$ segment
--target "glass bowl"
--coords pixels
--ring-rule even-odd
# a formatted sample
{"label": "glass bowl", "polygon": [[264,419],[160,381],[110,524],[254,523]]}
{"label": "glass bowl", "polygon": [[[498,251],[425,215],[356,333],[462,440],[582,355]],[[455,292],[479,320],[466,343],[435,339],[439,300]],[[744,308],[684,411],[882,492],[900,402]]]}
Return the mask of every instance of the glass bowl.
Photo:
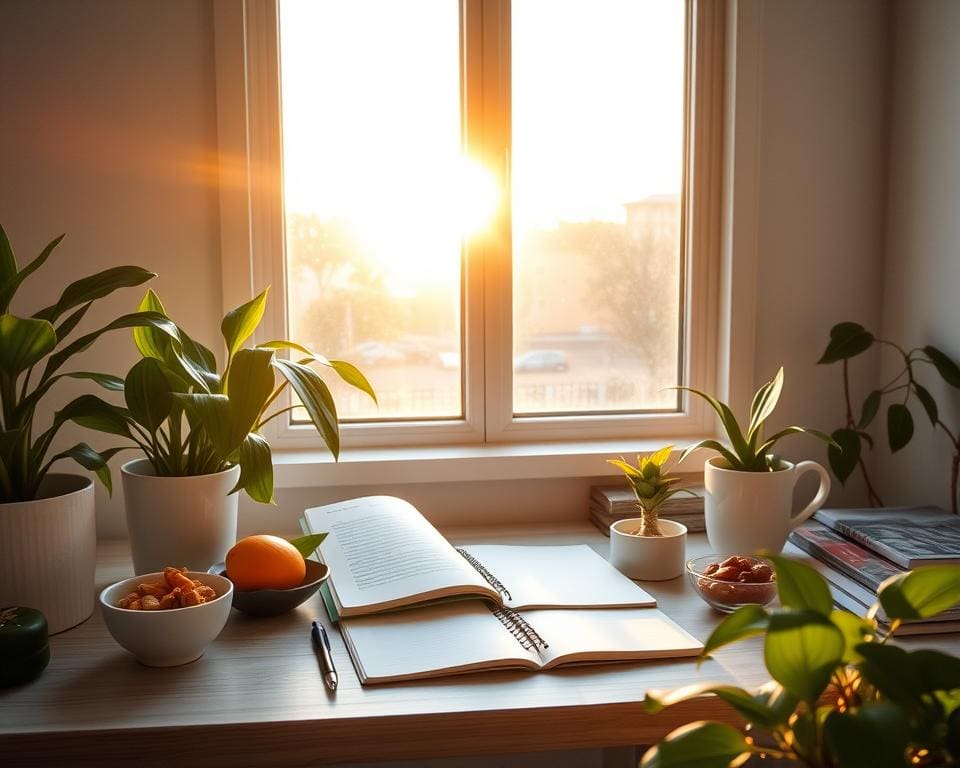
{"label": "glass bowl", "polygon": [[[688,577],[695,590],[706,603],[716,610],[726,613],[731,613],[743,605],[752,605],[769,606],[777,597],[777,586],[772,566],[766,559],[748,555],[738,555],[728,556],[709,555],[689,560],[686,564]],[[742,572],[747,564],[752,569],[756,566],[766,566],[770,571],[769,581],[757,582],[717,579],[706,572],[713,563],[719,565],[733,558],[738,558],[737,570]],[[743,578],[759,578],[766,570],[761,568],[759,573]]]}

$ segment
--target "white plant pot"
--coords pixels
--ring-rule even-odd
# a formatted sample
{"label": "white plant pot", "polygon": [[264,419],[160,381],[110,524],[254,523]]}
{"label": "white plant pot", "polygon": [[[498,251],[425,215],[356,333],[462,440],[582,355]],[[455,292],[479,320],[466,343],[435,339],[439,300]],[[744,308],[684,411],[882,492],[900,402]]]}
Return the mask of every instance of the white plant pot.
{"label": "white plant pot", "polygon": [[[783,469],[773,472],[746,472],[729,469],[722,458],[714,457],[706,462],[704,473],[705,495],[704,499],[706,532],[712,549],[719,555],[740,554],[752,554],[762,549],[775,553],[781,552],[790,532],[813,514],[825,502],[831,487],[830,476],[825,468],[813,461],[805,461],[795,464],[782,460]],[[792,516],[794,486],[800,476],[812,470],[820,476],[820,486],[814,498],[799,514]]]}
{"label": "white plant pot", "polygon": [[31,501],[0,504],[0,607],[19,606],[35,608],[46,616],[50,634],[57,633],[79,624],[92,614],[95,603],[96,532],[94,487],[91,478],[72,475],[49,473],[39,487],[43,498]]}
{"label": "white plant pot", "polygon": [[610,527],[610,562],[619,570],[631,579],[657,581],[672,579],[682,575],[684,569],[687,528],[683,525],[674,521],[660,519],[659,523],[663,536],[639,536],[623,532],[636,530],[640,524],[640,518],[631,518],[614,522]]}
{"label": "white plant pot", "polygon": [[230,494],[240,476],[239,465],[215,474],[181,477],[159,477],[145,458],[125,463],[121,469],[127,525],[135,574],[140,574],[162,571],[166,566],[185,567],[194,571],[205,571],[211,566],[225,560],[226,553],[237,540],[238,493]]}

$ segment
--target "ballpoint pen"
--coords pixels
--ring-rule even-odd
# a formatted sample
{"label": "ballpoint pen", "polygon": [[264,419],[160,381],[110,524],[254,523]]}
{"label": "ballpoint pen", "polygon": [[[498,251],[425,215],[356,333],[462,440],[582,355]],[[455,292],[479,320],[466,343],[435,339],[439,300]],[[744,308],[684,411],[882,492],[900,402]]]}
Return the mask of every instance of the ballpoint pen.
{"label": "ballpoint pen", "polygon": [[326,685],[331,691],[335,691],[338,684],[338,677],[331,653],[329,639],[323,626],[317,621],[313,621],[311,633],[314,645],[320,657],[321,665],[323,672],[323,678]]}

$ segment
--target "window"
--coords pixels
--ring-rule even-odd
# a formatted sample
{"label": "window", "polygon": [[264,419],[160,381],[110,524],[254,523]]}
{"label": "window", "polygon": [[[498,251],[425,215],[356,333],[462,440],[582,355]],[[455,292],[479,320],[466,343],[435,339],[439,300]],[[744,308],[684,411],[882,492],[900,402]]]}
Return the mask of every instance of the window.
{"label": "window", "polygon": [[[250,198],[234,198],[250,234],[252,269],[236,285],[237,293],[273,283],[273,330],[360,366],[379,393],[379,408],[349,388],[335,389],[346,445],[502,441],[694,434],[709,424],[702,409],[675,389],[680,385],[710,387],[715,383],[720,125],[722,4],[679,0],[280,0],[276,2],[245,3],[246,79],[240,92],[218,95],[221,116],[242,101],[247,122],[233,139],[247,152]],[[310,433],[294,420],[277,436],[292,443]],[[236,32],[218,21],[218,38]]]}

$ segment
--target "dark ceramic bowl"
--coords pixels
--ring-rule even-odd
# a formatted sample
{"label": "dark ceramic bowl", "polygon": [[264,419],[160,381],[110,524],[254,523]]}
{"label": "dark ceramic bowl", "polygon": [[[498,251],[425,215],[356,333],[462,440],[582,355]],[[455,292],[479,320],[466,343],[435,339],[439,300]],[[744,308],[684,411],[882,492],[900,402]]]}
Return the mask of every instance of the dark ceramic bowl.
{"label": "dark ceramic bowl", "polygon": [[[265,589],[244,591],[234,588],[232,607],[251,615],[263,617],[279,615],[297,607],[317,592],[321,584],[329,575],[329,568],[324,564],[308,559],[306,563],[306,574],[302,583],[296,587],[285,589]],[[224,563],[218,563],[210,568],[207,572],[229,578]]]}

